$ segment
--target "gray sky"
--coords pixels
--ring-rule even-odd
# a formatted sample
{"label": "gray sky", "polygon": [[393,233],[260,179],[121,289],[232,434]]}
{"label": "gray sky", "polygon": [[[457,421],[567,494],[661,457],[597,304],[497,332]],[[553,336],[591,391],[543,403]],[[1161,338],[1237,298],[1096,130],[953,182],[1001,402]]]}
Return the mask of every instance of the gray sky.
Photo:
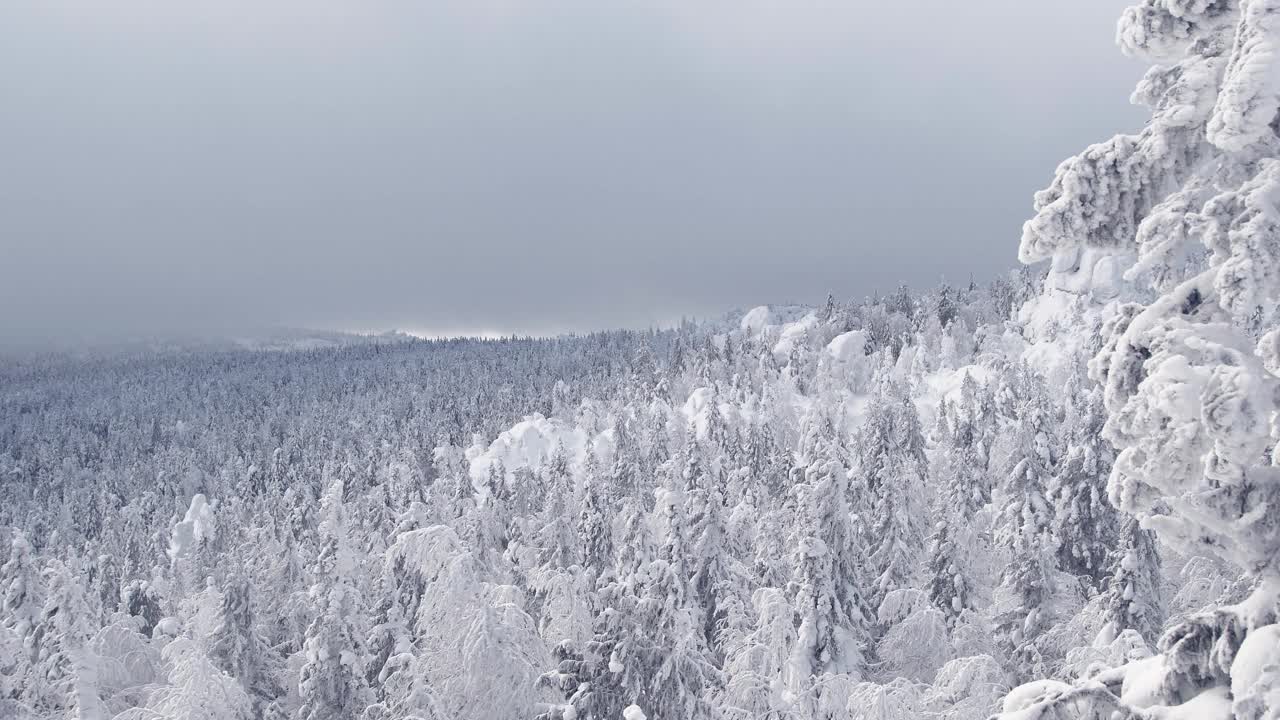
{"label": "gray sky", "polygon": [[1140,127],[1144,114],[1126,102],[1142,67],[1120,55],[1111,38],[1125,0],[826,0],[6,0],[0,4],[0,335],[287,324],[349,329],[409,328],[420,332],[547,331],[642,325],[762,303],[859,296],[895,285],[989,277],[1014,264],[1020,225],[1058,162],[1091,142]]}

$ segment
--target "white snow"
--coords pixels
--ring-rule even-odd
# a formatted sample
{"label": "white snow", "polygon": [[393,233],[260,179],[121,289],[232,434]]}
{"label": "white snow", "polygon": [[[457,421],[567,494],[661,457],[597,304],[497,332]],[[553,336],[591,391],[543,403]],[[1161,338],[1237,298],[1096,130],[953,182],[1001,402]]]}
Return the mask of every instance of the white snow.
{"label": "white snow", "polygon": [[781,329],[778,340],[773,348],[774,356],[780,360],[785,360],[797,343],[803,343],[808,332],[819,324],[817,316],[813,313],[809,313],[798,321],[784,324]]}
{"label": "white snow", "polygon": [[[1280,678],[1280,624],[1274,624],[1255,629],[1248,634],[1238,650],[1231,666],[1231,696],[1239,703],[1254,694],[1255,685],[1268,674]],[[1271,697],[1267,698],[1276,709],[1280,711],[1280,684],[1270,691]]]}
{"label": "white snow", "polygon": [[1226,687],[1210,687],[1188,701],[1176,706],[1168,706],[1148,707],[1143,717],[1153,720],[1232,720],[1233,716],[1230,698]]}
{"label": "white snow", "polygon": [[[715,397],[712,388],[700,387],[692,391],[681,409],[686,422],[692,425],[699,439],[706,439],[711,408]],[[752,417],[751,409],[734,403],[716,402],[715,407],[728,427],[740,427],[749,423]]]}
{"label": "white snow", "polygon": [[1156,655],[1129,664],[1126,669],[1121,692],[1121,702],[1129,707],[1144,708],[1152,706],[1160,701],[1166,672],[1166,658],[1162,655]]}
{"label": "white snow", "polygon": [[[481,496],[487,496],[487,484],[491,468],[495,462],[501,461],[509,483],[517,470],[524,469],[534,472],[540,471],[554,456],[559,446],[563,446],[571,470],[579,470],[584,462],[588,439],[584,429],[556,418],[547,418],[540,414],[532,414],[497,436],[487,448],[477,446],[468,450],[469,472],[473,485]],[[612,432],[606,431],[591,439],[591,446],[602,464],[612,460]]]}
{"label": "white snow", "polygon": [[204,540],[213,538],[214,529],[213,511],[203,494],[196,493],[193,497],[182,521],[175,525],[172,534],[168,554],[171,560],[175,561],[187,555]]}
{"label": "white snow", "polygon": [[176,617],[170,616],[162,619],[154,626],[151,637],[155,638],[167,636],[170,637],[176,637],[181,633],[182,627],[181,621]]}
{"label": "white snow", "polygon": [[867,332],[860,330],[854,330],[838,335],[827,346],[827,354],[838,362],[856,361],[864,357],[867,337]]}
{"label": "white snow", "polygon": [[740,329],[745,332],[753,333],[757,334],[763,331],[770,323],[772,317],[768,306],[758,306],[747,312],[740,321]]}
{"label": "white snow", "polygon": [[1024,684],[1014,689],[1005,697],[1002,709],[1003,713],[1012,713],[1030,708],[1048,698],[1070,690],[1071,685],[1055,680],[1041,680]]}

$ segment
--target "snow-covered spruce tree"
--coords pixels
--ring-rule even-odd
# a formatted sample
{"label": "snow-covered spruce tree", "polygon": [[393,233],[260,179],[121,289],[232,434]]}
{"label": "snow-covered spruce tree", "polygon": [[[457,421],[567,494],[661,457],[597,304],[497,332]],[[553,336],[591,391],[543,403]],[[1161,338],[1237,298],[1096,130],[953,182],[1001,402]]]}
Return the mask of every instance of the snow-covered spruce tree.
{"label": "snow-covered spruce tree", "polygon": [[921,524],[926,510],[924,500],[924,477],[927,466],[924,451],[925,443],[917,411],[907,391],[886,380],[880,387],[867,412],[867,419],[856,435],[857,466],[855,470],[862,487],[871,494],[873,503],[870,526],[871,566],[876,574],[875,585],[876,604],[892,591],[912,585],[916,579],[925,531]]}
{"label": "snow-covered spruce tree", "polygon": [[[1258,587],[1244,604],[1219,607],[1176,625],[1160,639],[1161,655],[1110,675],[1111,684],[1074,688],[1006,703],[1006,710],[1037,708],[1042,716],[1070,701],[1155,716],[1160,706],[1176,706],[1186,716],[1258,719],[1280,715],[1280,634],[1276,626],[1280,587],[1280,480],[1274,455],[1280,346],[1276,309],[1280,293],[1280,217],[1280,141],[1277,137],[1280,9],[1273,0],[1221,0],[1195,3],[1147,0],[1125,11],[1117,36],[1125,51],[1154,62],[1134,96],[1153,110],[1152,119],[1139,135],[1120,135],[1061,164],[1052,186],[1036,196],[1036,216],[1025,225],[1019,258],[1033,262],[1085,248],[1138,255],[1127,276],[1156,292],[1154,301],[1122,305],[1105,327],[1106,346],[1090,366],[1093,375],[1104,387],[1108,419],[1104,435],[1119,450],[1108,487],[1112,502],[1183,553],[1216,555],[1253,576]],[[1117,694],[1119,683],[1154,685],[1156,692]]]}
{"label": "snow-covered spruce tree", "polygon": [[[543,510],[536,519],[538,525],[533,540],[539,551],[539,561],[545,568],[562,569],[575,564],[578,558],[578,539],[571,524],[567,520],[575,499],[573,478],[570,472],[568,456],[562,442],[557,444],[543,478],[545,484],[546,500]],[[588,448],[585,462],[591,474],[596,474],[596,465],[593,452]]]}
{"label": "snow-covered spruce tree", "polygon": [[635,588],[634,613],[634,636],[617,644],[610,660],[610,670],[621,676],[622,686],[635,693],[633,702],[647,708],[658,717],[701,717],[705,712],[703,690],[718,685],[718,671],[711,659],[704,632],[705,611],[692,584],[693,574],[687,485],[695,482],[700,461],[696,444],[691,437],[683,451],[683,463],[674,463],[665,488],[657,494],[656,512],[663,518],[659,557],[643,565],[628,581]]}
{"label": "snow-covered spruce tree", "polygon": [[[642,470],[640,461],[641,451],[635,431],[626,418],[620,417],[615,422],[613,428],[615,446],[613,460],[606,476],[587,478],[597,482],[597,492],[606,492],[606,497],[611,507],[619,507],[625,498],[632,496],[638,491]],[[601,480],[607,481],[601,484]]]}
{"label": "snow-covered spruce tree", "polygon": [[702,632],[704,611],[697,606],[686,575],[680,572],[681,564],[660,559],[652,562],[643,570],[641,591],[635,610],[637,625],[635,643],[628,654],[619,654],[617,660],[624,668],[623,673],[639,681],[627,684],[638,691],[636,703],[652,712],[655,717],[679,717],[698,718],[709,716],[705,692],[720,687],[720,671],[712,661]]}
{"label": "snow-covered spruce tree", "polygon": [[533,704],[538,671],[547,661],[545,646],[537,632],[534,621],[523,609],[524,601],[517,589],[509,585],[490,588],[462,637],[461,647],[463,663],[454,679],[459,683],[456,689],[443,684],[440,691],[447,697],[461,698],[465,709],[454,713],[454,717],[481,720],[496,717],[514,717],[526,713]]}
{"label": "snow-covered spruce tree", "polygon": [[1001,581],[1002,602],[998,608],[997,631],[1005,647],[1012,674],[1024,678],[1045,674],[1048,668],[1037,640],[1053,621],[1051,602],[1053,591],[1053,550],[1050,534],[1052,515],[1046,492],[1056,461],[1052,437],[1052,411],[1041,379],[1025,366],[1012,367],[1012,401],[1016,433],[1007,471],[999,495],[1003,504],[996,538],[1011,550],[1012,560]]}
{"label": "snow-covered spruce tree", "polygon": [[209,658],[218,668],[236,680],[249,695],[257,713],[279,694],[278,680],[279,664],[278,658],[259,633],[253,600],[253,585],[245,578],[233,575],[224,584],[217,624],[208,640]]}
{"label": "snow-covered spruce tree", "polygon": [[589,674],[586,658],[580,649],[570,640],[559,641],[551,650],[552,658],[555,662],[555,669],[539,675],[537,682],[538,687],[550,689],[563,697],[565,703],[548,703],[545,709],[534,717],[534,720],[560,720],[567,714],[577,717],[590,718],[590,709],[584,708],[583,695],[590,691]]}
{"label": "snow-covered spruce tree", "polygon": [[1049,483],[1048,498],[1053,507],[1052,530],[1059,568],[1085,580],[1094,590],[1103,586],[1110,570],[1108,559],[1115,547],[1119,520],[1116,510],[1107,500],[1105,484],[1113,459],[1113,453],[1101,434],[1105,417],[1101,387],[1086,387],[1077,374],[1073,376],[1067,387],[1067,398],[1076,401],[1076,411],[1068,415],[1065,445],[1061,463],[1057,466]]}
{"label": "snow-covered spruce tree", "polygon": [[90,569],[91,577],[91,583],[96,595],[94,602],[100,608],[103,618],[107,618],[118,609],[120,598],[121,570],[119,562],[114,556],[105,553],[97,555]]}
{"label": "snow-covered spruce tree", "polygon": [[303,649],[306,661],[302,668],[298,688],[301,704],[296,714],[297,720],[334,720],[355,717],[369,704],[371,699],[366,681],[366,633],[361,626],[366,616],[358,586],[356,561],[348,534],[346,510],[343,500],[343,480],[336,477],[330,484],[322,502],[320,532],[323,544],[316,566],[312,597],[319,607],[318,614],[307,630]]}
{"label": "snow-covered spruce tree", "polygon": [[142,580],[134,580],[125,585],[120,592],[120,609],[129,615],[138,619],[138,629],[145,636],[149,637],[156,626],[164,617],[163,600],[158,589],[148,581]]}
{"label": "snow-covered spruce tree", "polygon": [[959,539],[961,522],[957,514],[944,507],[929,540],[928,551],[928,565],[929,577],[926,588],[930,602],[944,613],[949,624],[954,622],[965,609],[972,609],[970,582],[965,573],[964,562],[965,549]]}
{"label": "snow-covered spruce tree", "polygon": [[614,546],[615,550],[613,576],[621,580],[629,579],[642,567],[657,556],[656,544],[650,528],[649,515],[642,510],[640,499],[630,499],[623,504],[619,514],[618,523],[620,532]]}
{"label": "snow-covered spruce tree", "polygon": [[967,609],[973,609],[973,582],[969,566],[978,550],[975,546],[980,529],[974,526],[974,518],[990,498],[990,483],[987,446],[988,440],[982,430],[983,420],[982,392],[970,373],[966,373],[961,386],[961,397],[957,403],[945,402],[939,416],[945,420],[947,430],[938,452],[934,456],[932,478],[935,483],[942,483],[934,528],[928,544],[928,576],[926,588],[930,601],[945,614],[950,625]]}
{"label": "snow-covered spruce tree", "polygon": [[13,631],[19,639],[25,641],[31,634],[39,620],[42,603],[40,574],[35,562],[33,550],[24,533],[15,530],[10,546],[10,557],[0,568],[0,620],[0,625]]}
{"label": "snow-covered spruce tree", "polygon": [[746,467],[749,471],[750,477],[754,478],[763,496],[776,499],[785,497],[787,489],[787,468],[785,464],[785,455],[778,447],[774,436],[763,422],[752,423],[745,436]]}
{"label": "snow-covered spruce tree", "polygon": [[858,563],[861,553],[858,533],[848,506],[848,477],[830,421],[820,417],[809,418],[800,454],[793,472],[796,513],[793,547],[795,553],[794,572],[789,589],[799,623],[798,636],[789,660],[788,685],[798,697],[815,693],[815,682],[826,673],[848,674],[858,679],[865,670],[870,632],[869,612],[861,592],[861,576]]}
{"label": "snow-covered spruce tree", "polygon": [[586,719],[617,717],[638,695],[644,683],[643,670],[638,664],[624,665],[622,659],[630,660],[637,640],[635,585],[615,579],[600,590],[601,610],[595,619],[592,637],[581,652],[566,641],[558,644],[552,652],[557,661],[557,669],[538,678],[540,684],[557,690],[564,695],[565,703],[552,706],[537,720],[560,720],[566,716]]}
{"label": "snow-covered spruce tree", "polygon": [[786,695],[786,678],[792,651],[797,639],[794,609],[783,591],[775,588],[760,588],[752,596],[755,624],[751,631],[735,639],[728,645],[724,664],[725,682],[724,689],[714,696],[714,703],[728,719],[788,720],[803,717]]}
{"label": "snow-covered spruce tree", "polygon": [[1128,629],[1137,631],[1148,644],[1154,646],[1164,618],[1161,585],[1161,563],[1153,534],[1141,528],[1136,518],[1131,517],[1124,522],[1119,538],[1121,543],[1113,554],[1114,566],[1105,593],[1105,599],[1110,635],[1114,637]]}
{"label": "snow-covered spruce tree", "polygon": [[605,506],[606,497],[598,479],[589,474],[584,476],[583,497],[577,523],[577,531],[579,551],[585,568],[597,576],[611,568],[613,553],[611,524]]}
{"label": "snow-covered spruce tree", "polygon": [[445,644],[444,638],[456,636],[466,610],[463,605],[474,607],[476,593],[476,562],[463,546],[455,530],[445,526],[418,528],[407,525],[405,531],[399,534],[384,556],[382,586],[386,595],[370,639],[370,684],[376,689],[379,703],[392,716],[431,716],[438,704],[431,683],[431,669],[423,656],[435,651],[447,657],[440,665],[447,665],[456,649]]}
{"label": "snow-covered spruce tree", "polygon": [[700,609],[690,583],[683,469],[688,459],[674,458],[670,463],[664,486],[655,493],[662,532],[660,547],[655,548],[647,532],[648,520],[632,500],[624,503],[623,532],[617,544],[618,556],[611,581],[599,590],[600,610],[595,620],[593,636],[581,654],[567,647],[557,652],[561,661],[555,676],[544,676],[544,682],[564,691],[573,718],[618,718],[626,707],[637,703],[660,717],[703,717],[707,711],[703,690],[717,686],[717,670],[708,657]]}
{"label": "snow-covered spruce tree", "polygon": [[619,717],[625,707],[637,703],[658,717],[704,717],[708,711],[703,694],[705,688],[717,686],[718,671],[709,658],[703,630],[703,614],[690,584],[688,522],[685,505],[684,468],[690,461],[687,454],[670,462],[664,486],[657,491],[655,512],[661,520],[661,542],[655,556],[645,539],[643,515],[634,512],[624,525],[614,579],[601,589],[593,639],[588,643],[580,663],[562,663],[558,685],[565,690],[574,717],[597,718]]}
{"label": "snow-covered spruce tree", "polygon": [[95,629],[90,624],[94,619],[82,581],[74,567],[54,559],[44,571],[47,594],[37,623],[27,641],[31,664],[30,679],[21,699],[38,711],[79,720],[98,720],[102,713],[97,684],[97,664],[89,643]]}
{"label": "snow-covered spruce tree", "polygon": [[727,544],[727,509],[725,505],[724,473],[711,464],[698,461],[702,449],[696,443],[685,470],[686,502],[689,507],[689,530],[692,579],[691,583],[697,606],[703,611],[703,631],[706,644],[717,662],[722,655],[722,632],[727,629],[743,603],[742,592],[748,581],[738,559],[730,554]]}

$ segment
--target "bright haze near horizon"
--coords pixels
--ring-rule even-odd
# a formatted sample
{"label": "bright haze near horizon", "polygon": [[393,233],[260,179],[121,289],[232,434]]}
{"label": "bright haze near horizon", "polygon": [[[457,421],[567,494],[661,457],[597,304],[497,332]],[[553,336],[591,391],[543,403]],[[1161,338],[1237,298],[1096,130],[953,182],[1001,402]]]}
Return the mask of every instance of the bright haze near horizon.
{"label": "bright haze near horizon", "polygon": [[291,326],[370,331],[398,327],[425,334],[540,333],[649,325],[751,305],[867,295],[897,286],[991,278],[1014,265],[1020,226],[1057,163],[1089,143],[1139,128],[1144,114],[1126,101],[1142,70],[1109,42],[1124,0],[1003,0],[888,2],[597,0],[302,1],[10,0],[0,5],[0,344],[22,338]]}

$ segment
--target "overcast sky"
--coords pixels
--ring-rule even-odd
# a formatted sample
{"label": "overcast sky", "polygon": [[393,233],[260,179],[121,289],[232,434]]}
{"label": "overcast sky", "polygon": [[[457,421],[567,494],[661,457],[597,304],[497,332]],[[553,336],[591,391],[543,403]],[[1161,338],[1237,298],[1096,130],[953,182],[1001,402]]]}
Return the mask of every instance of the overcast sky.
{"label": "overcast sky", "polygon": [[647,324],[764,303],[861,296],[896,286],[991,277],[1014,264],[1020,226],[1058,162],[1091,142],[1140,127],[1144,115],[1126,101],[1143,68],[1113,47],[1114,24],[1125,0],[340,0],[6,0],[0,3],[0,335],[279,325],[371,330],[400,327],[426,333],[543,332]]}

